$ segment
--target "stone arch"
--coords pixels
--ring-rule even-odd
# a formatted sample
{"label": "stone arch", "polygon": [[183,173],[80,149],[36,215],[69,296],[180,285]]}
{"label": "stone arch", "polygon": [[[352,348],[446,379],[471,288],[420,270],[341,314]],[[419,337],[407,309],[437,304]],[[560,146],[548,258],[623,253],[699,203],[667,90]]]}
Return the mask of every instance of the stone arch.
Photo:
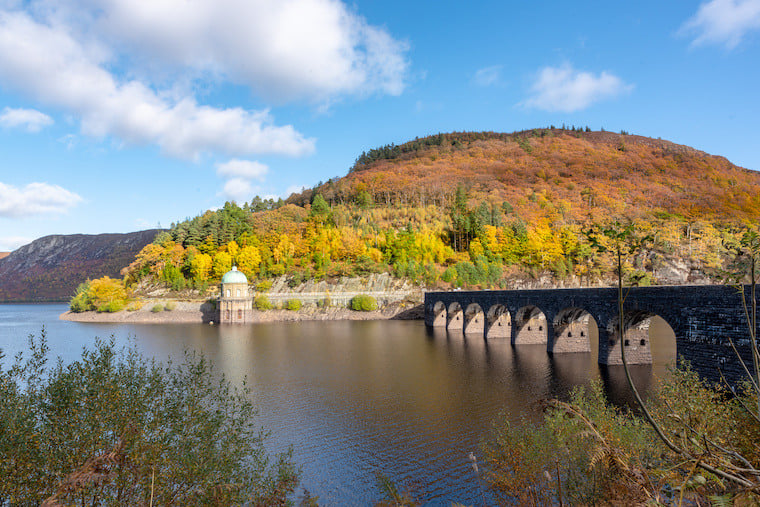
{"label": "stone arch", "polygon": [[537,307],[530,305],[520,308],[515,314],[514,325],[514,338],[513,342],[515,345],[522,344],[547,344],[548,330],[546,315]]}
{"label": "stone arch", "polygon": [[449,306],[447,312],[447,329],[452,330],[462,330],[464,326],[464,314],[461,305],[457,302],[452,302]]}
{"label": "stone arch", "polygon": [[511,339],[512,323],[511,316],[506,306],[499,304],[495,304],[490,307],[487,314],[486,325],[486,339]]}
{"label": "stone arch", "polygon": [[468,305],[465,311],[465,316],[464,333],[468,335],[477,335],[484,336],[485,328],[485,316],[482,308],[478,303],[473,303]]}
{"label": "stone arch", "polygon": [[433,318],[432,327],[446,327],[447,321],[447,312],[445,303],[438,301],[433,305]]}
{"label": "stone arch", "polygon": [[654,313],[644,310],[629,310],[624,313],[624,339],[620,340],[619,323],[619,315],[614,315],[607,324],[605,328],[605,337],[600,332],[599,343],[599,364],[622,365],[621,347],[625,347],[627,364],[652,364],[651,346],[649,338],[649,329]]}
{"label": "stone arch", "polygon": [[581,308],[573,307],[566,308],[558,312],[553,321],[553,336],[547,348],[549,352],[554,353],[585,352],[590,352],[589,327],[589,321],[593,318],[589,312]]}

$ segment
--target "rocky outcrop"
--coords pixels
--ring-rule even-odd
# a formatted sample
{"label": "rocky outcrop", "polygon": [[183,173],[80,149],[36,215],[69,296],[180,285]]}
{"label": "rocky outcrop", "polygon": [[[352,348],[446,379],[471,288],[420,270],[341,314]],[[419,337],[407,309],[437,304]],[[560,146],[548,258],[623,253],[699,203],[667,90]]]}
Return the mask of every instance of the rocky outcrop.
{"label": "rocky outcrop", "polygon": [[144,246],[152,241],[159,230],[154,229],[124,234],[77,235],[51,235],[36,240],[12,252],[6,257],[0,260],[0,301],[44,301],[67,300],[72,296],[78,284],[86,280],[103,276],[119,277],[119,271],[133,260],[135,256]]}

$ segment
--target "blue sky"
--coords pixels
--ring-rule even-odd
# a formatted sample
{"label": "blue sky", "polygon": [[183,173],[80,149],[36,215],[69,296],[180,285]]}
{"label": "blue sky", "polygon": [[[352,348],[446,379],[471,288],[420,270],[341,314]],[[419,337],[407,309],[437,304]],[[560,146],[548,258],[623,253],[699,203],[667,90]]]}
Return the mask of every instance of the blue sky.
{"label": "blue sky", "polygon": [[308,0],[0,0],[0,251],[13,249],[43,235],[134,231],[178,221],[233,199],[241,203],[255,196],[287,196],[290,191],[344,174],[362,150],[439,132],[492,130],[507,132],[562,123],[659,137],[724,156],[737,165],[760,171],[757,124],[760,119],[760,0],[725,0],[662,2],[428,2]]}

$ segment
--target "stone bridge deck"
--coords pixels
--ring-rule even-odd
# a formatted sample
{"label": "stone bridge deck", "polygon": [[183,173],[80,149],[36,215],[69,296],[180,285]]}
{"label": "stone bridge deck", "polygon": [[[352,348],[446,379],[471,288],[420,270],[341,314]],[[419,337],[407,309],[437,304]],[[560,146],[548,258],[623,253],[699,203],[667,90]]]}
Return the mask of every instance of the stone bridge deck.
{"label": "stone bridge deck", "polygon": [[[451,332],[491,339],[509,340],[515,345],[526,343],[546,343],[548,353],[586,352],[590,350],[588,331],[589,318],[594,318],[599,330],[599,362],[603,364],[621,364],[621,347],[626,346],[626,358],[630,364],[652,363],[648,331],[650,319],[656,315],[664,319],[675,332],[677,355],[689,361],[694,369],[710,380],[720,380],[719,368],[732,382],[743,377],[743,370],[730,345],[731,339],[751,367],[749,329],[739,288],[727,286],[660,286],[623,289],[626,296],[624,308],[625,331],[622,341],[618,329],[617,288],[550,289],[538,290],[426,292],[425,297],[425,319],[428,326],[445,327]],[[746,301],[750,302],[749,287],[744,286]]]}

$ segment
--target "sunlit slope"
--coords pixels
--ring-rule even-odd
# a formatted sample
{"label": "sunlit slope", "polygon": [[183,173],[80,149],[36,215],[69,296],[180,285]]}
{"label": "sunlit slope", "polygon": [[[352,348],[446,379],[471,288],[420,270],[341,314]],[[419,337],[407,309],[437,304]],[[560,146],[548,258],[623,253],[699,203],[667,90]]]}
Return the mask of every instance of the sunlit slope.
{"label": "sunlit slope", "polygon": [[[512,134],[478,133],[443,134],[415,140],[399,146],[388,146],[363,154],[347,176],[321,185],[315,189],[329,201],[344,202],[357,199],[363,191],[370,195],[376,204],[429,204],[448,205],[458,185],[467,186],[470,198],[509,203],[523,219],[553,207],[567,219],[596,221],[612,214],[635,217],[662,213],[717,220],[753,221],[760,217],[760,174],[734,165],[724,158],[662,140],[624,134],[553,129],[536,129]],[[311,191],[290,199],[295,203],[302,203],[311,197]]]}

